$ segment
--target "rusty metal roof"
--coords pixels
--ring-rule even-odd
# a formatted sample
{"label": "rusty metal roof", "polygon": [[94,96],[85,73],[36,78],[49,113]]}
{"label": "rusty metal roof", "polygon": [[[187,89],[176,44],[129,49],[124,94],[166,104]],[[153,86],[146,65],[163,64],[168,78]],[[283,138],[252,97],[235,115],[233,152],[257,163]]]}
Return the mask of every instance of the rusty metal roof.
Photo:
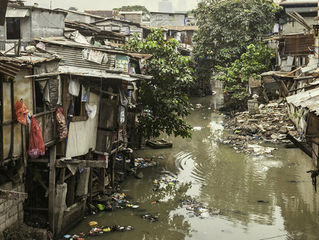
{"label": "rusty metal roof", "polygon": [[30,55],[26,56],[12,57],[0,56],[0,72],[13,77],[18,73],[23,66],[32,65],[40,63],[49,62],[55,60],[59,60],[59,58],[53,55],[49,56],[51,57],[45,56],[33,56]]}
{"label": "rusty metal roof", "polygon": [[319,88],[316,88],[314,89],[302,92],[299,93],[288,97],[286,99],[288,103],[293,105],[297,107],[300,107],[309,109],[310,112],[314,112],[318,117],[319,115]]}

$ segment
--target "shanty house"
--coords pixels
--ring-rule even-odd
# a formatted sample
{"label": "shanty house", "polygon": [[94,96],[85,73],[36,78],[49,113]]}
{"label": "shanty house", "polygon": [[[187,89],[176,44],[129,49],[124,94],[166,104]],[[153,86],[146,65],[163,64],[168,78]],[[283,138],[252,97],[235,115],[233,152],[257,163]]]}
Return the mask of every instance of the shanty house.
{"label": "shanty house", "polygon": [[138,23],[131,22],[131,21],[108,18],[109,19],[105,19],[92,23],[96,26],[102,30],[115,32],[125,34],[137,34],[141,39],[143,36],[143,30],[142,26]]}
{"label": "shanty house", "polygon": [[65,26],[64,21],[66,14],[60,11],[51,10],[37,7],[33,6],[26,6],[14,4],[9,4],[8,8],[7,8],[5,25],[0,27],[0,50],[8,50],[14,46],[20,39],[22,43],[22,47],[26,46],[29,41],[34,38],[38,37],[59,36],[63,36],[63,31]]}
{"label": "shanty house", "polygon": [[[32,116],[38,121],[39,125],[43,130],[42,134],[47,156],[49,155],[51,147],[55,143],[54,112],[55,106],[58,102],[57,91],[49,93],[46,96],[50,104],[46,105],[42,97],[44,92],[49,89],[54,89],[58,82],[57,78],[50,80],[46,80],[47,84],[36,82],[31,79],[26,79],[25,76],[31,74],[57,70],[59,59],[53,55],[47,54],[42,54],[38,52],[36,56],[0,57],[0,116],[0,124],[0,206],[2,210],[0,213],[0,232],[9,227],[18,221],[22,222],[24,218],[24,212],[23,203],[26,198],[31,199],[30,194],[30,186],[26,186],[24,179],[27,172],[27,167],[32,166],[32,160],[28,161],[27,151],[28,149],[29,124],[18,122],[16,116],[16,103],[23,102],[27,109],[28,116]],[[28,117],[24,114],[26,122]],[[40,188],[36,191],[42,192]],[[33,177],[34,172],[30,173]]]}
{"label": "shanty house", "polygon": [[[126,161],[132,151],[128,147],[132,142],[135,135],[134,129],[136,115],[135,106],[138,81],[149,77],[141,75],[140,60],[151,57],[147,55],[127,53],[94,46],[81,44],[62,38],[47,38],[37,40],[45,50],[58,55],[62,59],[57,70],[49,73],[35,74],[26,77],[41,81],[52,77],[61,79],[61,106],[68,123],[68,133],[67,137],[56,142],[56,165],[49,169],[59,176],[59,181],[55,182],[54,177],[50,178],[50,185],[57,193],[57,197],[49,199],[52,209],[51,219],[56,225],[51,226],[56,234],[63,230],[62,226],[69,226],[82,215],[85,208],[87,198],[104,192],[109,184],[113,185],[116,179],[123,177]],[[115,159],[122,155],[120,167],[118,166],[119,160]]]}
{"label": "shanty house", "polygon": [[319,104],[318,106],[319,98],[319,92],[318,83],[313,82],[311,88],[313,89],[303,91],[291,96],[287,97],[288,109],[289,116],[296,126],[301,138],[306,140],[309,146],[308,155],[312,158],[314,166],[317,167],[319,166]]}
{"label": "shanty house", "polygon": [[284,8],[284,15],[281,16],[279,23],[281,26],[281,31],[283,34],[298,33],[302,33],[311,30],[312,24],[316,24],[315,17],[317,17],[318,10],[316,10],[318,4],[318,0],[297,0],[299,1],[291,0],[284,0],[278,4]]}

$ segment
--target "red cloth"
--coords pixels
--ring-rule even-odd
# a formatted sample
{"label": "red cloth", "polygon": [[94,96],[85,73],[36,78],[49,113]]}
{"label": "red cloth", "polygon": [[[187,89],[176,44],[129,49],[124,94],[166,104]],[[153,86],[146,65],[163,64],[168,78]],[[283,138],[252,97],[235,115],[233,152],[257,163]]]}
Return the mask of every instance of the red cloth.
{"label": "red cloth", "polygon": [[36,158],[40,156],[41,155],[45,155],[45,148],[43,139],[42,134],[42,130],[34,116],[32,116],[31,124],[31,128],[29,142],[29,146],[28,153],[31,158]]}
{"label": "red cloth", "polygon": [[24,125],[26,125],[27,117],[27,115],[29,111],[24,103],[22,99],[21,100],[16,102],[14,107],[15,109],[16,118],[18,122]]}
{"label": "red cloth", "polygon": [[57,109],[56,114],[57,128],[57,132],[60,139],[65,139],[67,137],[68,133],[67,125],[66,120],[63,114],[63,110],[61,107]]}

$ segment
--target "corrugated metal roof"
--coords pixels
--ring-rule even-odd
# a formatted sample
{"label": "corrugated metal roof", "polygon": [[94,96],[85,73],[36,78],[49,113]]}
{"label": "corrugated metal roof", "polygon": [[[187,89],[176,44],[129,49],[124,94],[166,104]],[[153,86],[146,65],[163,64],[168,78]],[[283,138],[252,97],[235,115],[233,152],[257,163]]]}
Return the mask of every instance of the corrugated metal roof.
{"label": "corrugated metal roof", "polygon": [[25,9],[13,8],[8,8],[6,14],[6,18],[22,18],[26,17],[30,15],[29,9]]}
{"label": "corrugated metal roof", "polygon": [[135,76],[137,77],[133,77],[127,74],[123,74],[109,73],[106,72],[101,70],[90,69],[77,67],[65,66],[59,66],[59,72],[62,74],[74,75],[99,78],[111,79],[115,79],[129,81],[129,82],[138,80],[143,79],[142,77],[138,77],[138,75]]}
{"label": "corrugated metal roof", "polygon": [[319,115],[319,88],[316,88],[311,90],[302,92],[299,93],[288,97],[286,99],[289,104],[293,104],[294,106],[301,107],[309,109],[310,112],[314,112],[318,117]]}

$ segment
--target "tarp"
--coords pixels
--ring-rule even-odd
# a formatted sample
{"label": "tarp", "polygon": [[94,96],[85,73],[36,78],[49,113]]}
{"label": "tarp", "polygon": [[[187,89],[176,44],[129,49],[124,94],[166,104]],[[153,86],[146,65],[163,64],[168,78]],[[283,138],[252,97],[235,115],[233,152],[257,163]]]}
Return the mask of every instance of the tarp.
{"label": "tarp", "polygon": [[29,16],[29,9],[20,9],[8,8],[6,14],[6,18],[23,18]]}

